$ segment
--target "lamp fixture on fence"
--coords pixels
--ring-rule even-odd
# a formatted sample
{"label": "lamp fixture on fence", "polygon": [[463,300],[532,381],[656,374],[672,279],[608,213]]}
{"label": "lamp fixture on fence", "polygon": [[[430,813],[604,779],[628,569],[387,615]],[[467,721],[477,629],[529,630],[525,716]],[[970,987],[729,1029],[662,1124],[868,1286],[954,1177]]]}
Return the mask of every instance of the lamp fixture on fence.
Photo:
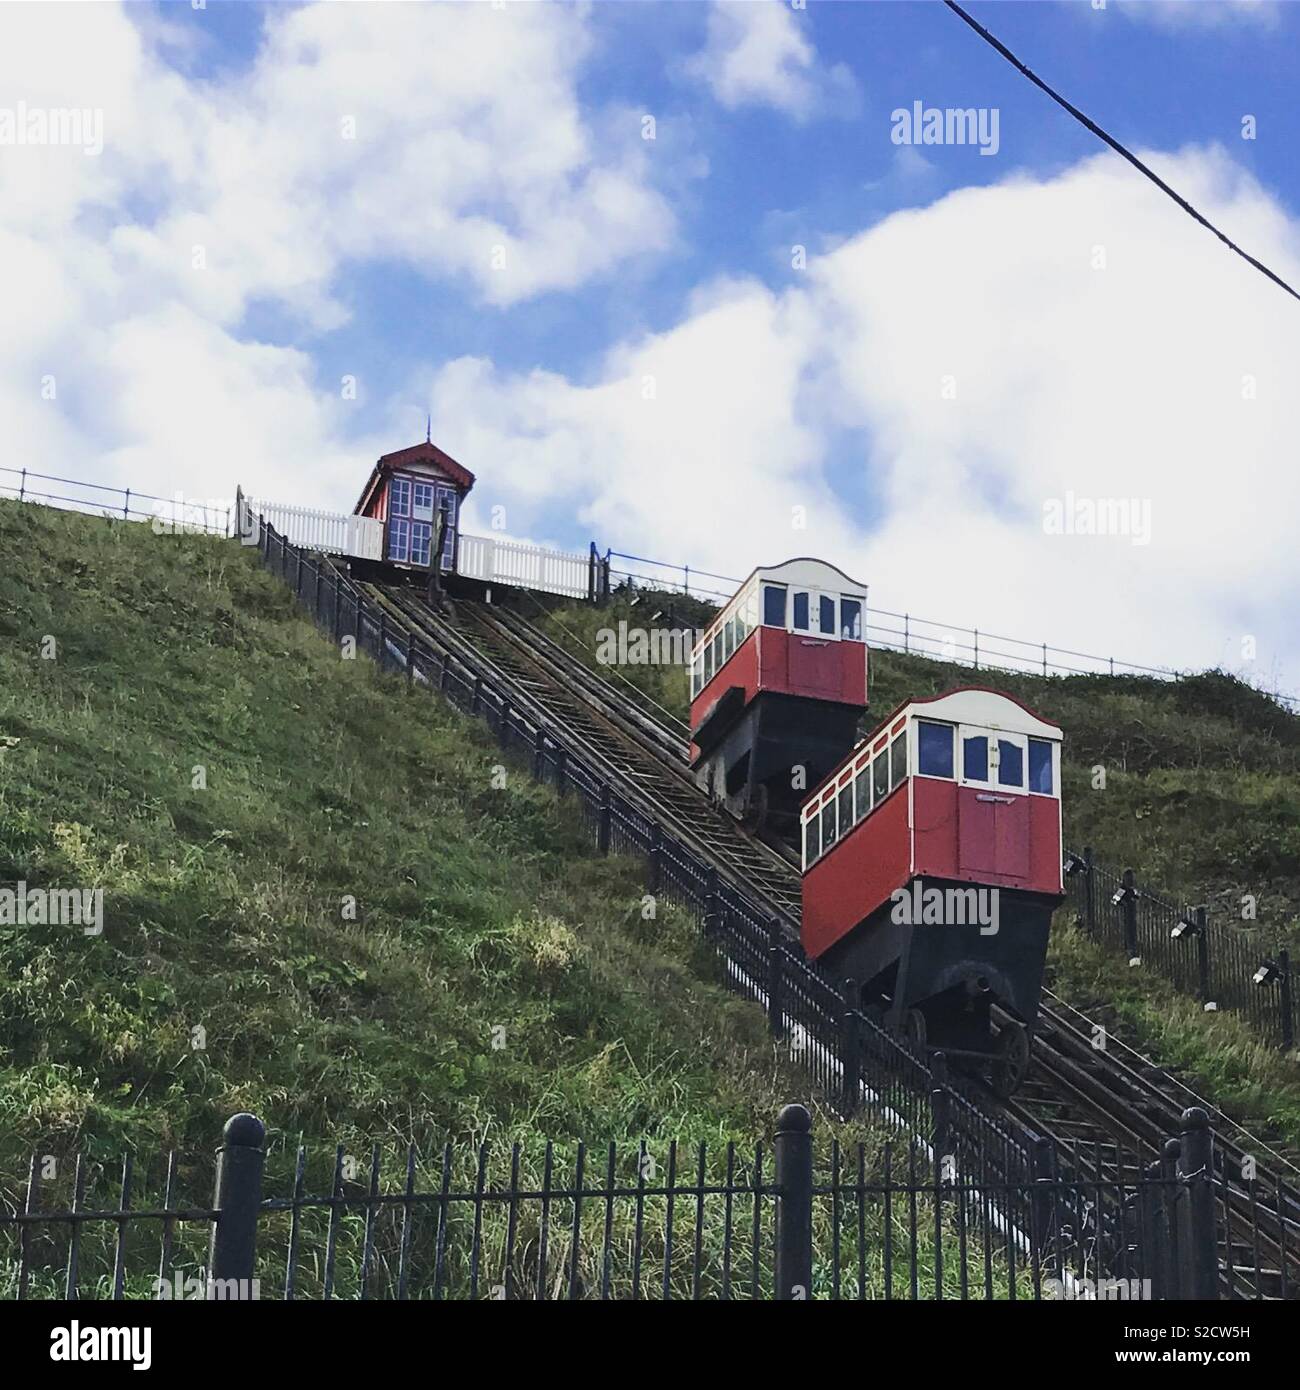
{"label": "lamp fixture on fence", "polygon": [[1186,937],[1190,938],[1200,935],[1202,928],[1193,912],[1188,911],[1183,913],[1179,920],[1170,932],[1171,939],[1177,940]]}
{"label": "lamp fixture on fence", "polygon": [[1252,977],[1252,983],[1258,986],[1263,986],[1278,982],[1282,979],[1283,972],[1279,963],[1271,959],[1266,959],[1261,964]]}
{"label": "lamp fixture on fence", "polygon": [[1112,896],[1111,900],[1112,906],[1118,906],[1131,899],[1136,899],[1137,895],[1136,890],[1128,885],[1121,885]]}
{"label": "lamp fixture on fence", "polygon": [[1071,877],[1079,873],[1087,871],[1089,867],[1086,859],[1070,851],[1066,856],[1063,865],[1063,871],[1066,877]]}

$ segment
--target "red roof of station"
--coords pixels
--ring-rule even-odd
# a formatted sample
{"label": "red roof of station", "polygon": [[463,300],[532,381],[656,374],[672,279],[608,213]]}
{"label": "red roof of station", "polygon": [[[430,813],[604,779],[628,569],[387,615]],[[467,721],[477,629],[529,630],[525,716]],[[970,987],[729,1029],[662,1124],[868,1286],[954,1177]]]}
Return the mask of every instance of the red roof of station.
{"label": "red roof of station", "polygon": [[376,462],[354,509],[354,514],[361,514],[371,497],[380,478],[389,473],[416,464],[428,464],[441,470],[466,494],[473,486],[475,478],[471,472],[438,447],[427,440],[412,446],[383,455]]}

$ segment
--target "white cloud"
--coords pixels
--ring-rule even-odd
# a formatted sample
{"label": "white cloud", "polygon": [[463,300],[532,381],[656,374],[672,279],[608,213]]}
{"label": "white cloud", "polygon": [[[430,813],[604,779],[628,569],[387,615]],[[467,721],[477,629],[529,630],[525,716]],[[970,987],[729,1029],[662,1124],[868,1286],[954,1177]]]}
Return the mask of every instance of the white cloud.
{"label": "white cloud", "polygon": [[807,11],[796,12],[781,0],[715,0],[709,12],[705,47],[685,64],[687,74],[707,85],[718,102],[730,110],[750,105],[770,105],[801,121],[835,103],[851,99],[855,90],[851,72],[842,64],[823,66],[807,33]]}
{"label": "white cloud", "polygon": [[[482,363],[456,362],[438,374],[432,400],[449,446],[481,472],[480,504],[502,500],[521,531],[569,507],[603,544],[736,575],[795,553],[823,554],[870,583],[878,606],[1150,664],[1226,665],[1267,676],[1281,665],[1300,688],[1300,634],[1292,615],[1300,568],[1293,521],[1300,512],[1300,478],[1291,462],[1300,432],[1300,402],[1288,386],[1300,372],[1290,301],[1120,163],[1103,154],[1045,183],[1018,177],[894,216],[810,264],[807,282],[779,296],[754,283],[728,284],[698,302],[674,330],[621,347],[595,385],[577,386],[555,375],[503,376]],[[1196,204],[1284,275],[1300,275],[1300,228],[1220,151],[1145,156]],[[1072,493],[1078,499],[1133,499],[1150,507],[1151,541],[1045,534],[1044,504]],[[1242,666],[1242,639],[1257,639],[1258,663]],[[808,530],[791,528],[795,506],[807,508]],[[882,511],[870,526],[860,518],[873,497]],[[943,399],[944,377],[955,379],[956,400]]]}
{"label": "white cloud", "polygon": [[1153,25],[1167,30],[1214,29],[1236,24],[1255,24],[1265,28],[1273,28],[1280,19],[1280,8],[1276,0],[1122,0],[1117,9],[1128,19]]}

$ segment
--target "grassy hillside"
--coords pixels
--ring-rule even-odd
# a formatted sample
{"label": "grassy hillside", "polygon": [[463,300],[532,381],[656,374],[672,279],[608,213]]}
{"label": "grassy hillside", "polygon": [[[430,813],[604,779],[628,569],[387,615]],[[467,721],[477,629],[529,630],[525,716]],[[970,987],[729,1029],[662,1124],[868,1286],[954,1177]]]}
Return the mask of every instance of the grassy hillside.
{"label": "grassy hillside", "polygon": [[[1281,940],[1300,948],[1300,719],[1236,679],[1215,671],[1175,682],[1139,677],[1040,677],[986,671],[875,649],[871,662],[871,708],[864,731],[906,699],[983,681],[1015,695],[1066,730],[1063,770],[1065,834],[1070,846],[1093,845],[1103,863],[1136,868],[1141,881],[1190,902],[1207,902],[1213,916],[1230,923],[1264,956]],[[1126,964],[1069,931],[1062,912],[1052,947],[1053,976],[1061,993],[1210,1088],[1218,1102],[1283,1142],[1300,1148],[1300,1066],[1263,1045],[1242,1020],[1228,1014],[1208,1015],[1149,972],[1134,975]],[[642,628],[663,625],[671,606],[678,620],[707,625],[711,609],[677,595],[617,592],[605,610],[570,604],[542,613],[533,599],[520,599],[521,611],[594,665],[595,632],[623,621]],[[688,709],[687,672],[680,667],[628,665],[617,671],[683,719]],[[1255,899],[1256,920],[1241,919],[1244,896]]]}
{"label": "grassy hillside", "polygon": [[639,870],[589,855],[568,808],[515,772],[493,786],[500,754],[478,723],[338,652],[295,610],[288,592],[233,543],[0,503],[0,882],[105,887],[106,930],[97,938],[70,927],[0,926],[0,1145],[11,1177],[37,1139],[63,1152],[81,1140],[101,1154],[177,1144],[189,1154],[210,1149],[227,1114],[249,1108],[280,1133],[347,1142],[437,1134],[627,1140],[647,1134],[749,1142],[769,1131],[776,1108],[807,1088],[778,1064],[759,1015],[716,984],[689,928],[669,911],[643,922]]}

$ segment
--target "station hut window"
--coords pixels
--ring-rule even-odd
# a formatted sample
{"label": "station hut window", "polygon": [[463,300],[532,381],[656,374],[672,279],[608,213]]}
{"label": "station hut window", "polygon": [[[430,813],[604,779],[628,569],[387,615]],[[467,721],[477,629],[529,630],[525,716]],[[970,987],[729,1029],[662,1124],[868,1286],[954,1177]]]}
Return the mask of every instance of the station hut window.
{"label": "station hut window", "polygon": [[1031,738],[1028,743],[1029,783],[1029,791],[1052,796],[1054,792],[1053,757],[1051,741]]}
{"label": "station hut window", "polygon": [[862,641],[862,600],[843,596],[840,601],[840,636],[845,639]]}
{"label": "station hut window", "polygon": [[918,775],[942,778],[952,778],[954,771],[954,731],[952,726],[926,721],[918,721],[917,730]]}
{"label": "station hut window", "polygon": [[430,482],[422,482],[416,481],[413,486],[412,516],[417,520],[431,521],[433,516],[434,485]]}

